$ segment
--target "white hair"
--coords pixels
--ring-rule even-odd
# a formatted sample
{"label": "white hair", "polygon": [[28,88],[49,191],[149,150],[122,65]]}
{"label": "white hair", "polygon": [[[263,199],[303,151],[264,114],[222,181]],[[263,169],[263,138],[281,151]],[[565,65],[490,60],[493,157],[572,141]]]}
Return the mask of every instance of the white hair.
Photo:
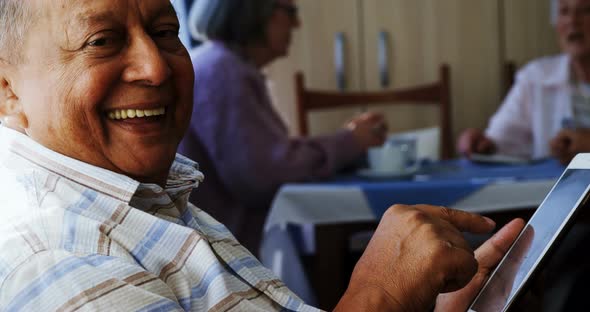
{"label": "white hair", "polygon": [[242,45],[251,42],[262,39],[266,31],[265,27],[272,12],[275,0],[195,0],[189,12],[189,31],[193,38],[200,41],[211,39],[221,40],[227,43]]}
{"label": "white hair", "polygon": [[23,42],[26,37],[28,30],[34,19],[29,0],[0,0],[0,59],[9,62],[19,62],[21,59],[21,53]]}

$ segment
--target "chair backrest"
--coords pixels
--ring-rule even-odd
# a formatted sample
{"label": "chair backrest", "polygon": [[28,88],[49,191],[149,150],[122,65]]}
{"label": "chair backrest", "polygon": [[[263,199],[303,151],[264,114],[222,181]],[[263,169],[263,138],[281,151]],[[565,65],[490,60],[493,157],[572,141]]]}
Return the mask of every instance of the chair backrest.
{"label": "chair backrest", "polygon": [[373,104],[400,104],[437,105],[440,110],[439,118],[441,157],[445,159],[451,158],[453,151],[451,120],[450,71],[448,65],[442,64],[439,70],[439,80],[433,83],[395,90],[368,92],[337,92],[306,89],[303,73],[299,72],[295,74],[298,120],[298,124],[301,135],[308,135],[308,112],[315,110],[322,110]]}

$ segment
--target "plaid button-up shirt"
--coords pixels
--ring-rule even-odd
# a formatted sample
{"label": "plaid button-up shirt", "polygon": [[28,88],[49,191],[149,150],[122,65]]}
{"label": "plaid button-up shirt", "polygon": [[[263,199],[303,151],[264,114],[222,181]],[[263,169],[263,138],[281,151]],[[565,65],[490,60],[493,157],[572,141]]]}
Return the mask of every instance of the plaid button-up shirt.
{"label": "plaid button-up shirt", "polygon": [[189,194],[203,178],[195,163],[179,155],[171,168],[166,188],[151,184],[142,184],[128,177],[63,156],[40,145],[24,135],[0,125],[0,311],[272,311],[279,310],[316,311],[303,303],[279,280],[234,239],[224,226],[199,209],[187,203]]}

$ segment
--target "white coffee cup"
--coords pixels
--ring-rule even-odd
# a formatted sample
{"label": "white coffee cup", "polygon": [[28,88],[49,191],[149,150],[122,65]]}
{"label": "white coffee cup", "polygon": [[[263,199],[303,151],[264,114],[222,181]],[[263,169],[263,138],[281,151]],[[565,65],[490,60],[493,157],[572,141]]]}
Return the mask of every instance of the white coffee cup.
{"label": "white coffee cup", "polygon": [[401,174],[413,171],[417,169],[416,152],[416,144],[415,140],[404,139],[402,140],[388,140],[384,145],[377,147],[373,147],[368,150],[368,161],[369,167],[373,172],[380,173]]}

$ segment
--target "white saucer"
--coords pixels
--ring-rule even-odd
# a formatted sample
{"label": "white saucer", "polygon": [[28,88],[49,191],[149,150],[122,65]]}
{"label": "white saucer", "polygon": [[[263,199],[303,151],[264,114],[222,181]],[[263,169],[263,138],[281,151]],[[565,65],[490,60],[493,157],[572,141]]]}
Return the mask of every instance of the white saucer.
{"label": "white saucer", "polygon": [[417,169],[410,169],[403,172],[390,172],[374,171],[369,168],[359,169],[356,173],[360,177],[376,179],[406,179],[412,177],[417,171]]}

